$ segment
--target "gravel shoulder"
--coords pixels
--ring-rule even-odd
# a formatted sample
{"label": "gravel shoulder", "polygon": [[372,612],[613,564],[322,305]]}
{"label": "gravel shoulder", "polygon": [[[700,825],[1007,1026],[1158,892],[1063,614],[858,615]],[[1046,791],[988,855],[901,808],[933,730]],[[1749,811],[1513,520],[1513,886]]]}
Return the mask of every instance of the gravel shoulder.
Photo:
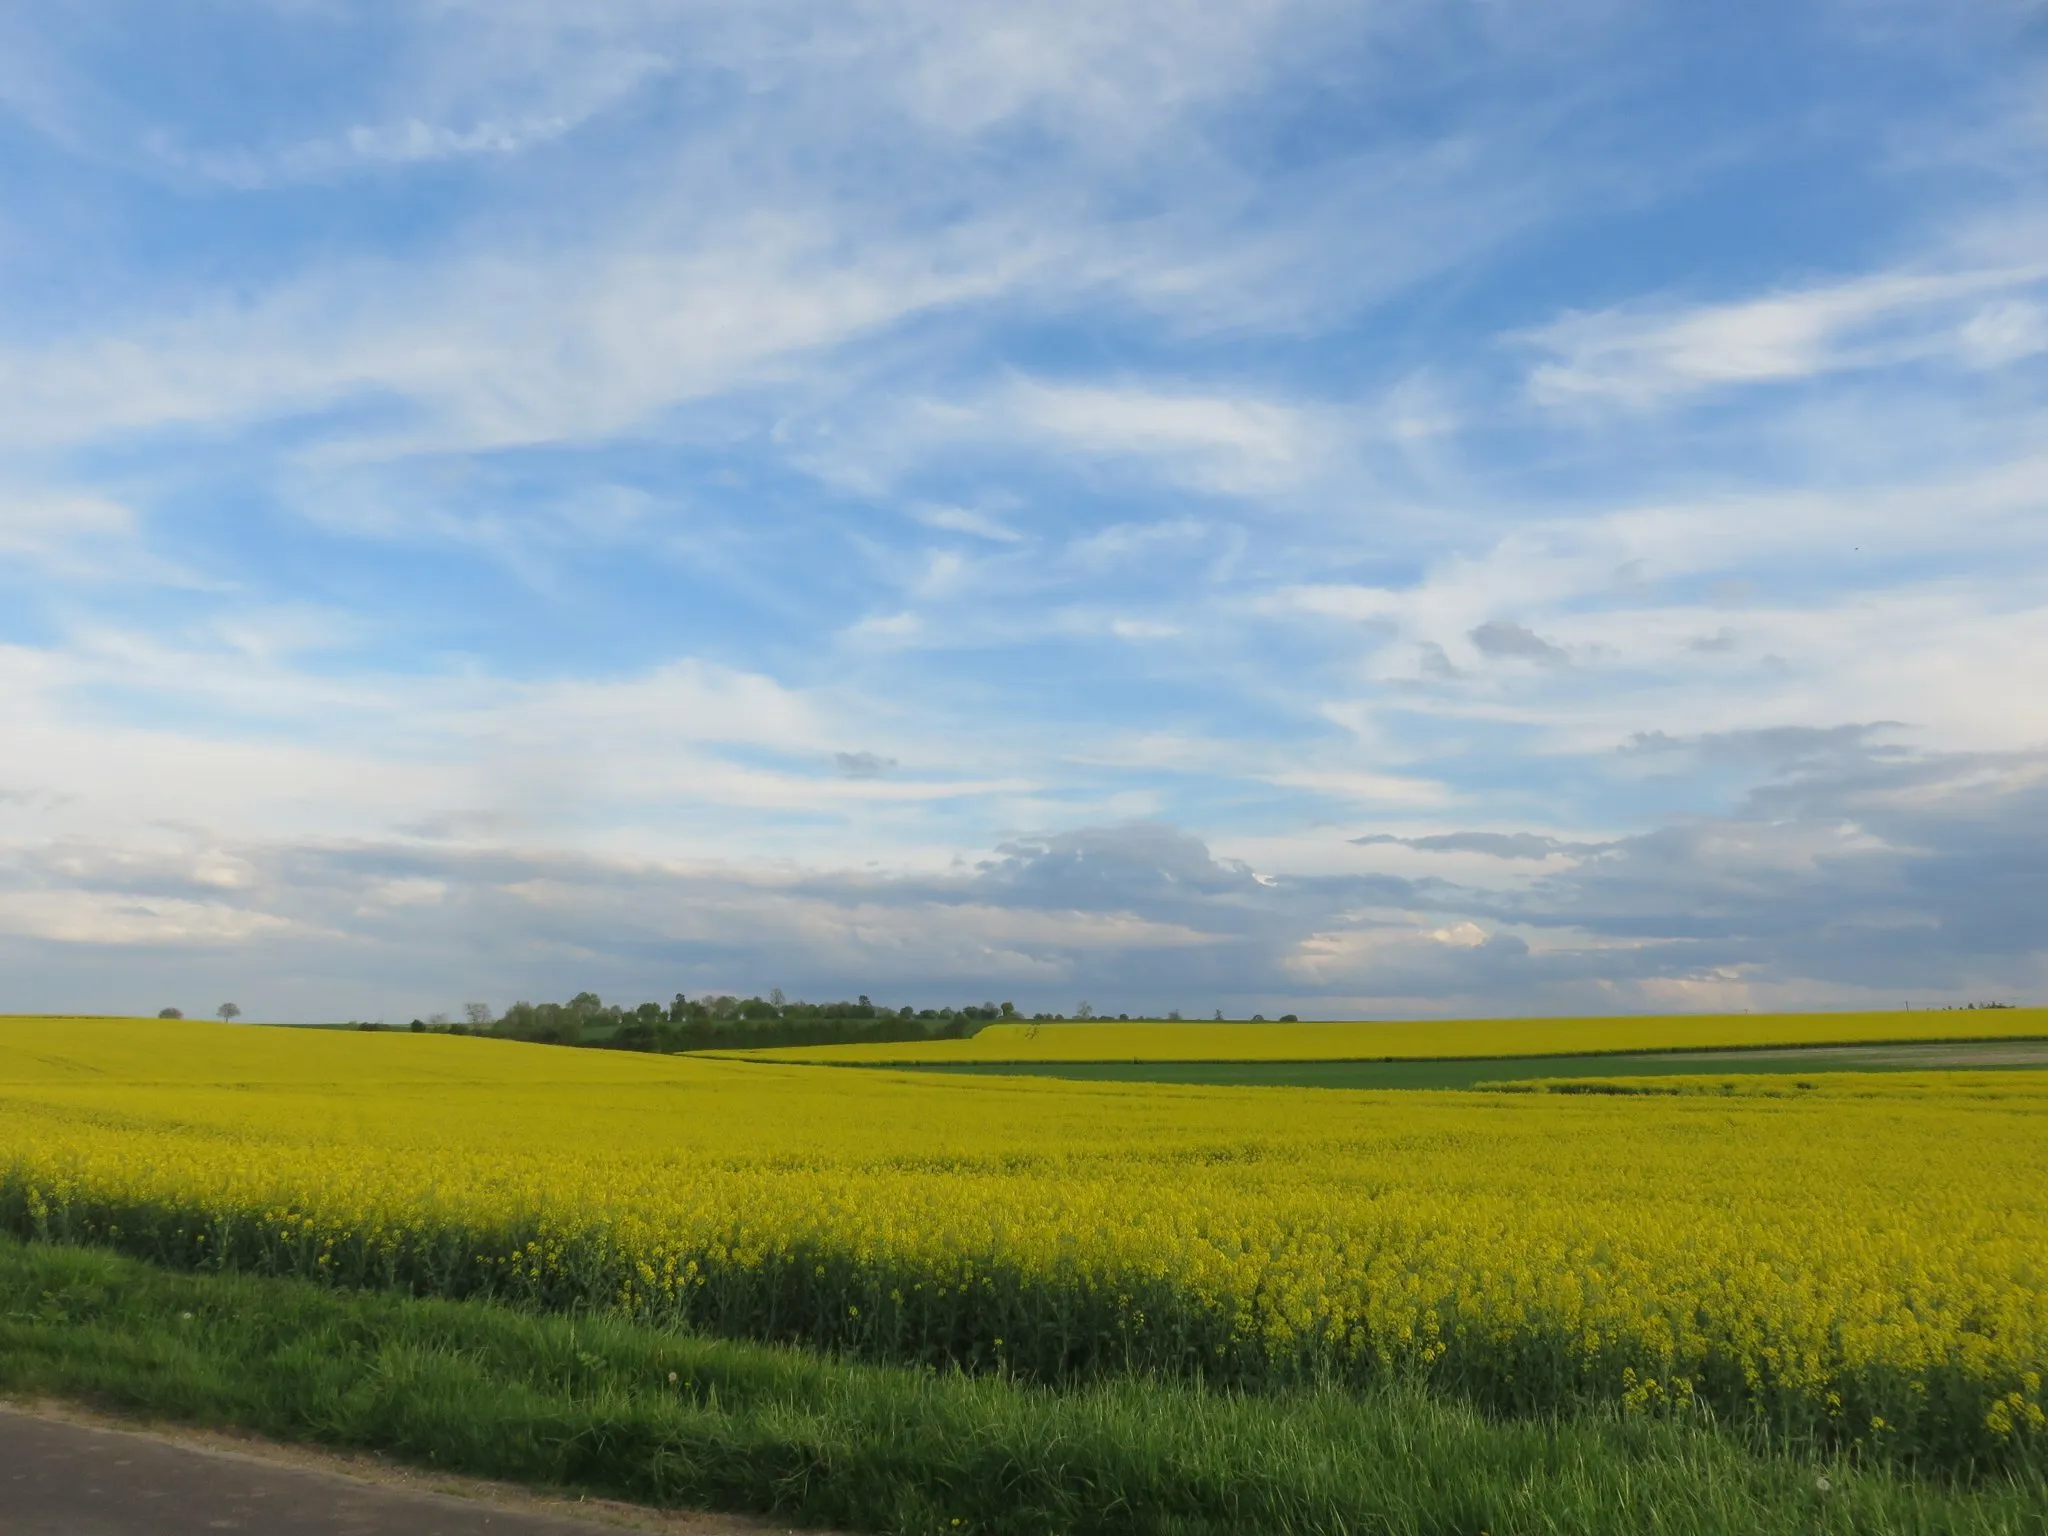
{"label": "gravel shoulder", "polygon": [[175,1426],[143,1427],[61,1403],[0,1403],[0,1536],[209,1536],[222,1531],[262,1532],[269,1536],[615,1536],[627,1529],[675,1536],[778,1536],[791,1528],[738,1517],[650,1510],[610,1501],[551,1498],[509,1485],[406,1468],[376,1457],[348,1455]]}

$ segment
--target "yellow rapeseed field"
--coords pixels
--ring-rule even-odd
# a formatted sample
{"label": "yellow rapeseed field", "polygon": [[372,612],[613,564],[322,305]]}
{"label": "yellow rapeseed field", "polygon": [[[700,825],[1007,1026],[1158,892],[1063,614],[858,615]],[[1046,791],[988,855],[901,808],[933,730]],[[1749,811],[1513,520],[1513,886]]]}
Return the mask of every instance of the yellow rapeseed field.
{"label": "yellow rapeseed field", "polygon": [[851,1063],[1263,1062],[1508,1057],[1779,1046],[2048,1037],[2048,1008],[1986,1010],[1430,1021],[1301,1023],[1163,1023],[1071,1022],[995,1024],[967,1039],[782,1048],[732,1054],[775,1060]]}
{"label": "yellow rapeseed field", "polygon": [[0,1020],[0,1225],[31,1235],[102,1242],[177,1265],[215,1265],[545,1306],[619,1308],[654,1321],[900,1359],[998,1366],[1053,1379],[1128,1368],[1194,1371],[1231,1384],[1409,1374],[1509,1410],[1603,1401],[1646,1412],[1703,1403],[1723,1415],[1956,1467],[2039,1457],[2047,1442],[2041,1374],[2048,1365],[2048,1073],[1851,1074],[1798,1084],[1716,1077],[1685,1094],[1347,1092],[973,1078],[577,1051],[468,1038],[240,1028],[193,1022]]}

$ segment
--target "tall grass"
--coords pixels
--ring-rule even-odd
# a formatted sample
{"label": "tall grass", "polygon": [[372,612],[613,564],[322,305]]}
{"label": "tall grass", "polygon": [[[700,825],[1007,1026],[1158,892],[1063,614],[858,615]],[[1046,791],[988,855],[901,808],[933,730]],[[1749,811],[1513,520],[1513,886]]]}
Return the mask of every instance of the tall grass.
{"label": "tall grass", "polygon": [[108,1248],[175,1271],[303,1280],[332,1289],[498,1304],[526,1312],[579,1316],[606,1314],[660,1330],[793,1346],[822,1355],[1072,1387],[1128,1375],[1177,1380],[1191,1387],[1267,1394],[1317,1386],[1369,1394],[1392,1386],[1456,1399],[1495,1416],[1624,1411],[1652,1418],[1716,1416],[1812,1454],[1886,1458],[1904,1471],[1967,1478],[2048,1469],[2048,1444],[2035,1423],[1994,1416],[2026,1412],[2039,1393],[2039,1378],[2009,1405],[1960,1359],[1925,1358],[1912,1367],[1841,1375],[1826,1399],[1745,1373],[1739,1360],[1711,1354],[1679,1384],[1620,1335],[1594,1350],[1569,1332],[1528,1321],[1506,1333],[1460,1329],[1457,1316],[1425,1312],[1411,1337],[1385,1336],[1367,1353],[1307,1334],[1282,1353],[1190,1294],[1172,1275],[1124,1274],[1109,1286],[1079,1267],[1047,1275],[993,1262],[945,1273],[798,1239],[745,1254],[700,1248],[676,1283],[648,1285],[642,1253],[607,1229],[563,1230],[537,1215],[470,1224],[451,1213],[408,1227],[314,1223],[288,1210],[56,1194],[0,1171],[0,1232],[41,1242]]}
{"label": "tall grass", "polygon": [[1377,1533],[1429,1536],[1848,1533],[1864,1536],[2039,1536],[2048,1529],[2048,1485],[2025,1473],[1962,1489],[1906,1478],[1886,1469],[1772,1453],[1698,1425],[1603,1416],[1492,1421],[1478,1411],[1392,1385],[1362,1395],[1322,1389],[1250,1397],[1137,1378],[1054,1392],[1005,1378],[854,1364],[789,1350],[676,1335],[611,1317],[546,1317],[495,1306],[336,1291],[289,1280],[175,1274],[106,1253],[0,1239],[0,1392],[84,1398],[117,1410],[389,1454],[415,1463],[662,1504],[756,1512],[851,1531],[1038,1536]]}

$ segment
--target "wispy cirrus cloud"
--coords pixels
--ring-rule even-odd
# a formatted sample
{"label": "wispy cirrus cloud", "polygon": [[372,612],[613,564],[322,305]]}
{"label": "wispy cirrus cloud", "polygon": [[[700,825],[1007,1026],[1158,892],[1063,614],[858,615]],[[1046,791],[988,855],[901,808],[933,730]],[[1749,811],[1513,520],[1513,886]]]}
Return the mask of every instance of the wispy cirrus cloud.
{"label": "wispy cirrus cloud", "polygon": [[1224,494],[1255,495],[1293,488],[1323,470],[1337,436],[1301,408],[1270,400],[1213,394],[1164,392],[1138,387],[1109,387],[1021,381],[993,404],[998,427],[1082,457],[1150,459],[1171,479]]}
{"label": "wispy cirrus cloud", "polygon": [[137,147],[145,161],[179,176],[248,192],[388,170],[421,167],[469,158],[518,156],[560,140],[629,98],[648,81],[672,68],[660,54],[621,48],[577,59],[571,68],[535,72],[513,99],[466,101],[417,102],[404,115],[354,123],[317,137],[273,145],[189,146],[163,126],[142,130]]}
{"label": "wispy cirrus cloud", "polygon": [[1996,368],[2048,351],[2048,265],[1933,273],[1894,272],[1721,303],[1574,313],[1513,338],[1549,356],[1528,375],[1529,392],[1540,404],[1601,403],[1643,406],[1695,391],[1811,379],[1822,375],[1934,360],[1963,368]]}

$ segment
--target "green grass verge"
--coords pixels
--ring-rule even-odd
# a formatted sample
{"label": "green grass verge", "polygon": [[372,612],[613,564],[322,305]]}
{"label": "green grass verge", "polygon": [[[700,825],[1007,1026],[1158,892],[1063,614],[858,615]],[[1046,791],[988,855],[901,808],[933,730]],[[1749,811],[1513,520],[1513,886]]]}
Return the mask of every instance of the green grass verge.
{"label": "green grass verge", "polygon": [[15,1396],[59,1396],[134,1415],[250,1431],[285,1440],[383,1452],[419,1465],[659,1504],[753,1512],[850,1531],[1041,1536],[1045,1533],[1325,1533],[1433,1536],[1688,1533],[2041,1536],[2048,1531],[2048,1488],[2034,1477],[1950,1488],[1890,1471],[1772,1454],[1695,1423],[1602,1417],[1493,1422],[1473,1410],[1393,1387],[1363,1395],[1318,1390],[1252,1398],[1135,1379],[1060,1393],[1009,1381],[849,1363],[789,1350],[662,1333],[611,1319],[538,1316],[491,1305],[331,1291],[288,1280],[177,1274],[97,1250],[0,1240],[0,1390]]}

